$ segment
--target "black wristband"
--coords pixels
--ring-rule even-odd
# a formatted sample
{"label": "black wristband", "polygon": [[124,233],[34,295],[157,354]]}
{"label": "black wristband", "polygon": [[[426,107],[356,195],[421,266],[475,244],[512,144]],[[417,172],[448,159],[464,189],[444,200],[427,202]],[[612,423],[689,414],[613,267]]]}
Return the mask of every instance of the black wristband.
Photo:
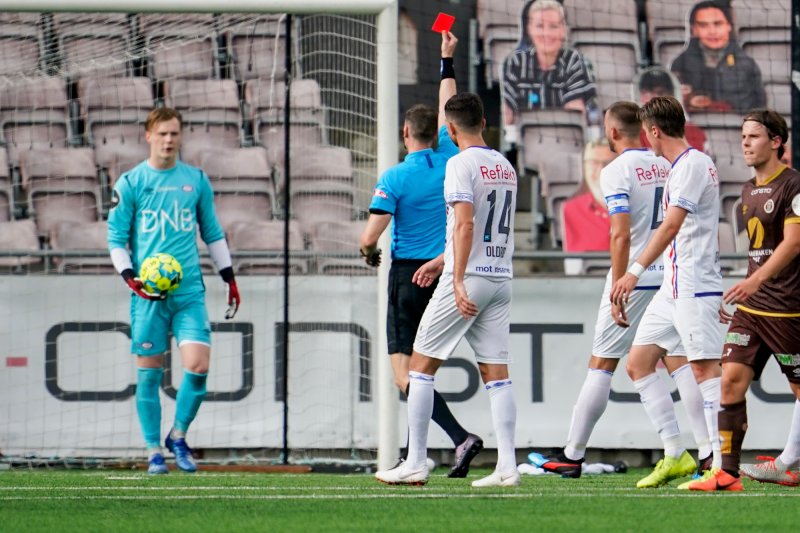
{"label": "black wristband", "polygon": [[448,58],[443,57],[441,60],[441,66],[440,71],[442,80],[451,78],[455,79],[454,63],[452,57]]}
{"label": "black wristband", "polygon": [[220,270],[219,273],[224,282],[229,283],[235,280],[234,273],[232,267],[227,267]]}
{"label": "black wristband", "polygon": [[120,274],[123,279],[127,282],[132,279],[136,277],[134,272],[132,268],[125,268]]}

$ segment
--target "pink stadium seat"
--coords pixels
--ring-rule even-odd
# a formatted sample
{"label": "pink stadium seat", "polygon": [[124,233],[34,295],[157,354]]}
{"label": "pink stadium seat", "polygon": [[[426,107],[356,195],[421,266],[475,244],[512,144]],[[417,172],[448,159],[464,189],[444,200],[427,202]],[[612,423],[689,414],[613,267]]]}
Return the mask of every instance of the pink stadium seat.
{"label": "pink stadium seat", "polygon": [[163,32],[165,25],[172,29],[174,29],[188,33],[192,32],[196,34],[211,32],[215,29],[215,16],[211,13],[147,13],[138,15],[139,32],[144,35],[159,34]]}
{"label": "pink stadium seat", "polygon": [[86,251],[91,253],[92,257],[54,256],[53,261],[59,273],[94,274],[113,274],[115,270],[107,251],[107,223],[102,221],[87,223],[78,223],[66,222],[55,225],[50,234],[49,244],[53,251]]}
{"label": "pink stadium seat", "polygon": [[58,39],[62,73],[66,73],[72,77],[125,75],[129,72],[130,42],[130,23],[127,13],[53,13],[53,28]]}
{"label": "pink stadium seat", "polygon": [[520,36],[520,31],[519,27],[521,10],[524,4],[524,0],[479,0],[477,6],[477,16],[480,36],[483,41],[483,54],[486,67],[485,73],[487,86],[491,88],[500,80],[502,65],[506,57],[515,49]]}
{"label": "pink stadium seat", "polygon": [[[283,158],[284,144],[284,134],[283,130],[285,90],[283,82],[260,81],[249,81],[245,86],[245,102],[250,112],[249,117],[253,124],[256,141],[268,149],[271,163],[275,164]],[[303,148],[309,145],[317,145],[325,142],[324,129],[325,120],[322,105],[320,88],[316,81],[308,79],[299,79],[292,82],[290,107],[291,133],[290,142],[293,147]]]}
{"label": "pink stadium seat", "polygon": [[619,32],[636,33],[638,29],[637,24],[637,12],[636,0],[563,0],[567,24],[571,31],[577,31],[585,29],[594,30],[611,30]]}
{"label": "pink stadium seat", "polygon": [[[359,238],[364,227],[364,221],[348,221],[346,222],[333,222],[320,226],[316,234],[311,241],[311,249],[317,253],[317,273],[325,275],[337,274],[342,275],[372,275],[376,273],[375,269],[368,266],[359,256]],[[354,255],[354,258],[326,257],[326,254],[342,254],[342,253]]]}
{"label": "pink stadium seat", "polygon": [[156,80],[165,80],[175,78],[206,79],[219,77],[219,66],[217,60],[216,34],[212,32],[199,36],[190,30],[186,30],[182,33],[172,28],[168,34],[151,33],[147,38],[147,48],[151,53],[149,63],[151,77]]}
{"label": "pink stadium seat", "polygon": [[550,158],[555,154],[563,157],[570,153],[581,153],[584,145],[584,121],[583,114],[578,112],[559,110],[541,110],[524,112],[519,116],[519,126],[522,142],[524,166],[529,169],[538,170],[543,160]]}
{"label": "pink stadium seat", "polygon": [[100,167],[106,169],[112,186],[121,173],[126,171],[147,158],[150,150],[144,139],[144,123],[148,112],[153,106],[153,97],[150,79],[145,77],[117,78],[83,78],[78,81],[78,95],[81,107],[81,115],[84,121],[89,143],[94,147],[96,160]]}
{"label": "pink stadium seat", "polygon": [[285,55],[286,43],[284,35],[284,25],[270,24],[258,24],[255,31],[251,29],[228,31],[229,51],[234,69],[233,74],[236,79],[240,80],[263,79],[283,79],[285,74]]}
{"label": "pink stadium seat", "polygon": [[[292,149],[290,160],[291,166],[290,170],[293,184],[303,180],[328,181],[351,184],[353,183],[353,167],[351,151],[345,148],[332,146],[319,146],[311,150],[306,150],[301,146],[297,146]],[[283,157],[275,161],[275,183],[278,194],[282,194],[286,180]]]}
{"label": "pink stadium seat", "polygon": [[65,147],[72,135],[69,119],[66,87],[63,79],[51,77],[20,79],[0,89],[0,131],[8,150],[9,160],[12,166],[17,166],[21,152],[35,149]]}
{"label": "pink stadium seat", "polygon": [[242,141],[242,121],[237,84],[232,80],[196,80],[174,79],[164,83],[166,105],[180,111],[183,119],[183,142],[184,152],[204,151],[208,149],[221,147],[236,148],[240,146]]}
{"label": "pink stadium seat", "polygon": [[0,75],[8,75],[17,76],[22,75],[33,76],[38,74],[43,47],[41,31],[38,26],[9,22],[0,22]]}
{"label": "pink stadium seat", "polygon": [[26,190],[29,212],[36,220],[37,226],[41,235],[48,235],[55,225],[63,221],[82,222],[95,222],[98,218],[98,206],[101,196],[92,149],[61,149],[45,151],[33,151],[26,153],[21,161],[20,170],[22,177],[22,186]]}
{"label": "pink stadium seat", "polygon": [[214,192],[216,211],[221,224],[226,230],[238,224],[253,221],[267,221],[273,218],[275,210],[275,192],[270,168],[267,162],[266,151],[260,147],[209,150],[192,161],[186,161],[202,168],[210,178]]}
{"label": "pink stadium seat", "polygon": [[34,12],[29,13],[21,12],[0,12],[0,23],[8,23],[18,25],[22,25],[39,26],[41,19],[41,14]]}
{"label": "pink stadium seat", "polygon": [[[281,253],[284,248],[284,221],[273,220],[243,223],[232,226],[229,233],[229,244],[232,251],[240,252],[245,251],[259,252],[270,251],[276,252],[275,257],[255,257],[243,258],[235,260],[237,273],[252,274],[282,274],[284,270],[284,260]],[[290,221],[289,230],[289,250],[302,252],[304,248],[304,240],[296,221]],[[308,260],[298,257],[290,257],[289,266],[289,274],[303,274],[308,272]]]}
{"label": "pink stadium seat", "polygon": [[312,236],[316,235],[318,228],[328,223],[335,222],[346,222],[352,220],[355,192],[352,185],[334,182],[321,182],[313,180],[305,180],[293,184],[290,190],[291,216],[298,220],[306,233]]}
{"label": "pink stadium seat", "polygon": [[[29,219],[16,221],[0,222],[0,250],[39,251],[39,241],[36,234],[36,228],[34,222]],[[18,267],[42,263],[42,257],[20,255],[13,257],[0,257],[0,266],[5,267]]]}

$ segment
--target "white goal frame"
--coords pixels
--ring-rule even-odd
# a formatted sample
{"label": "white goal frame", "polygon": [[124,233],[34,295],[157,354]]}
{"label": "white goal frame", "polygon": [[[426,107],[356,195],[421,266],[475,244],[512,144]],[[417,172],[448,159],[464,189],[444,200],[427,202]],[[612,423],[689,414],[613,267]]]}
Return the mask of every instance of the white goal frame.
{"label": "white goal frame", "polygon": [[[320,13],[361,14],[377,15],[376,28],[376,48],[377,170],[378,176],[397,162],[397,142],[398,122],[397,41],[398,8],[397,0],[264,0],[174,0],[167,2],[160,0],[0,0],[0,11],[51,12],[77,11],[86,12],[153,12],[280,13],[305,14]],[[399,402],[393,384],[391,365],[388,357],[380,355],[377,359],[378,469],[390,468],[397,457],[398,447],[397,414]],[[386,324],[388,261],[384,261],[378,271],[377,310],[377,353],[383,353],[387,347]],[[389,251],[388,232],[384,232],[380,248]]]}

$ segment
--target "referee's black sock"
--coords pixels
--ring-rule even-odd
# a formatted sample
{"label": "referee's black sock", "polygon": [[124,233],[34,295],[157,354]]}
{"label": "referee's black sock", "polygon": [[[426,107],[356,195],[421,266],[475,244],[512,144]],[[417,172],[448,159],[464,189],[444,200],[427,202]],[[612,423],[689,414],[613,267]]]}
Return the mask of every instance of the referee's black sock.
{"label": "referee's black sock", "polygon": [[467,438],[469,434],[458,422],[449,409],[446,402],[440,393],[434,390],[434,405],[433,409],[432,420],[440,426],[448,435],[453,442],[455,447],[463,443]]}

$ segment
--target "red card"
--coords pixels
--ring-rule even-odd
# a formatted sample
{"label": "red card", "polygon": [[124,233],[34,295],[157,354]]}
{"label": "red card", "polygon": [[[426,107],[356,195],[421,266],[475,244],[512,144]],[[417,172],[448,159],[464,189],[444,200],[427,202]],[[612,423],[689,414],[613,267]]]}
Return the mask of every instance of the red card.
{"label": "red card", "polygon": [[454,16],[444,13],[440,12],[437,16],[435,20],[431,29],[435,32],[440,33],[444,31],[449,31],[452,27],[455,20]]}

